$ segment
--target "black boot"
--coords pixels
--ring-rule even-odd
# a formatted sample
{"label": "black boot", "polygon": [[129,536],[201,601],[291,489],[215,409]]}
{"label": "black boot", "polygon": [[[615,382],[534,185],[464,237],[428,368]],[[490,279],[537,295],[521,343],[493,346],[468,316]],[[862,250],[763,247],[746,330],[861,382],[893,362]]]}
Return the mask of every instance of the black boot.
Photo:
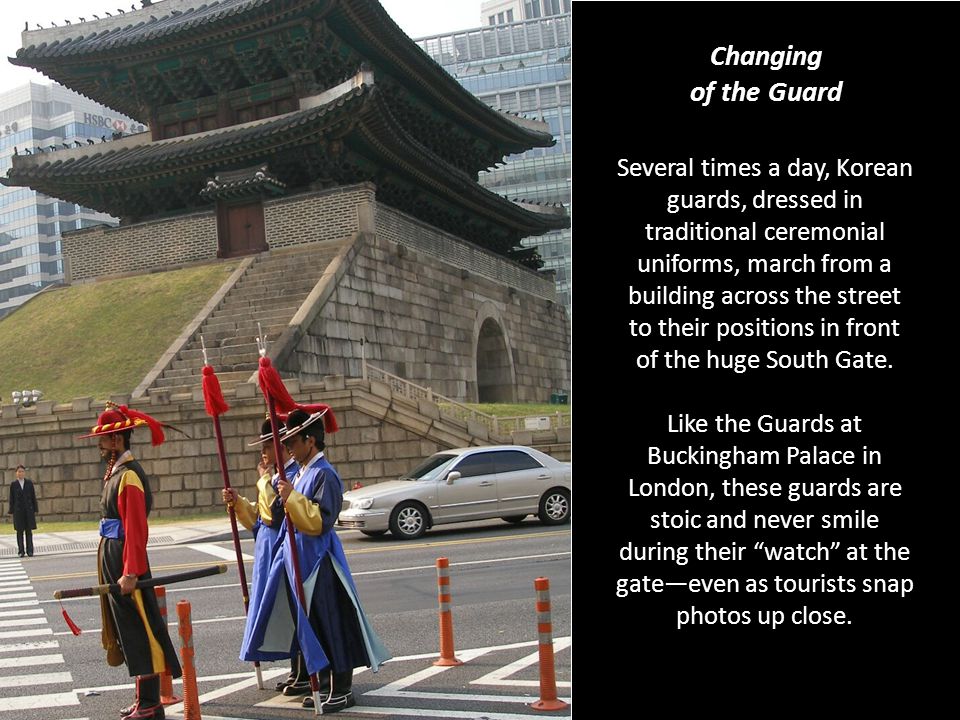
{"label": "black boot", "polygon": [[[328,679],[332,677],[332,686],[325,693],[321,687],[320,698],[320,714],[330,714],[356,705],[352,690],[352,670],[341,673],[335,672],[321,673],[321,681],[325,674]],[[302,707],[314,709],[314,697],[308,696],[303,699]]]}
{"label": "black boot", "polygon": [[292,682],[288,683],[281,690],[282,694],[289,697],[309,694],[311,691],[309,675],[306,669],[305,661],[302,654],[297,654],[297,672]]}
{"label": "black boot", "polygon": [[120,716],[126,720],[164,720],[165,715],[163,706],[160,701],[160,680],[158,674],[147,676],[137,676],[137,701],[130,713]]}
{"label": "black boot", "polygon": [[295,683],[300,675],[300,671],[299,670],[302,657],[299,652],[291,657],[291,668],[290,672],[286,678],[276,683],[275,690],[278,692],[282,692],[286,687]]}

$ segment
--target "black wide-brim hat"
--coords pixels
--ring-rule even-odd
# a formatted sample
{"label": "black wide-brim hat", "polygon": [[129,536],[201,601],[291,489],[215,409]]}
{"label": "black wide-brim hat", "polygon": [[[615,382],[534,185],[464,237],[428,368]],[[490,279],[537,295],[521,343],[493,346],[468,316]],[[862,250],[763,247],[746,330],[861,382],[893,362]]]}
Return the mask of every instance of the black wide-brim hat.
{"label": "black wide-brim hat", "polygon": [[329,406],[324,408],[316,412],[309,414],[302,410],[298,409],[291,412],[287,419],[287,426],[285,432],[280,436],[281,442],[293,437],[323,418],[330,410]]}
{"label": "black wide-brim hat", "polygon": [[[270,420],[268,417],[263,423],[261,427],[261,433],[258,440],[248,443],[248,447],[260,446],[271,440],[273,436],[272,429],[272,425]],[[282,422],[278,424],[278,434],[281,438],[286,429],[284,424]]]}

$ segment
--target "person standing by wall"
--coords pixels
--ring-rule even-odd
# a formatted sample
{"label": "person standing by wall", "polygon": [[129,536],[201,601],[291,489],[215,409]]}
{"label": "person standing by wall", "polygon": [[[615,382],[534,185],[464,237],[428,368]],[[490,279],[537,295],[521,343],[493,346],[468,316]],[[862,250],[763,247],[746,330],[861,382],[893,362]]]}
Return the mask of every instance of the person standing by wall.
{"label": "person standing by wall", "polygon": [[134,703],[120,711],[120,717],[132,720],[163,720],[164,712],[160,699],[160,673],[169,672],[173,678],[181,677],[181,668],[153,588],[138,588],[138,582],[152,577],[146,549],[148,534],[147,516],[152,506],[152,495],[147,475],[130,450],[130,436],[136,427],[150,426],[153,445],[162,444],[164,437],[160,423],[150,416],[122,406],[112,406],[99,416],[97,424],[86,437],[98,437],[98,450],[106,464],[101,498],[100,545],[98,551],[98,574],[100,584],[119,584],[121,593],[101,596],[102,638],[109,666],[126,663],[130,676],[136,677],[136,697]]}
{"label": "person standing by wall", "polygon": [[32,481],[25,477],[25,467],[20,463],[16,469],[16,477],[10,487],[9,502],[9,512],[13,517],[13,521],[17,536],[18,554],[21,558],[26,555],[32,557],[34,553],[32,533],[36,528],[36,514],[39,512],[34,487]]}

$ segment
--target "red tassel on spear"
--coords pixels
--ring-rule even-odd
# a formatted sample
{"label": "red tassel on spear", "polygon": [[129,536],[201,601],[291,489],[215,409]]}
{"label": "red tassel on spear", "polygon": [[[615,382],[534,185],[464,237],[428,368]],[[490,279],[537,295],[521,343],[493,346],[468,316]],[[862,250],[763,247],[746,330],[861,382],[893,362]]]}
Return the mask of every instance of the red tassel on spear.
{"label": "red tassel on spear", "polygon": [[[202,372],[202,388],[206,412],[213,420],[219,458],[225,490],[231,490],[229,475],[219,417],[230,408],[225,400],[213,367],[209,365],[204,342],[201,335],[201,343],[204,365]],[[249,595],[245,567],[240,542],[235,510],[231,502],[228,507],[234,545],[236,554],[245,614],[249,611]],[[261,667],[259,661],[254,661],[258,689],[264,689]]]}

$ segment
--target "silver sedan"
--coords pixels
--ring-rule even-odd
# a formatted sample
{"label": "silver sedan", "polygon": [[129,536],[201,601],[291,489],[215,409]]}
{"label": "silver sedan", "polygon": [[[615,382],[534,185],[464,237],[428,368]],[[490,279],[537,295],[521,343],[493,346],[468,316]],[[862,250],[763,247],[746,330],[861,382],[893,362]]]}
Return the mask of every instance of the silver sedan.
{"label": "silver sedan", "polygon": [[356,529],[370,536],[382,535],[388,530],[399,539],[416,539],[434,525],[500,517],[510,523],[521,522],[528,514],[536,514],[544,524],[564,523],[570,520],[571,465],[531,448],[522,446],[488,446],[448,450],[436,453],[398,480],[381,483],[345,493],[336,527]]}

